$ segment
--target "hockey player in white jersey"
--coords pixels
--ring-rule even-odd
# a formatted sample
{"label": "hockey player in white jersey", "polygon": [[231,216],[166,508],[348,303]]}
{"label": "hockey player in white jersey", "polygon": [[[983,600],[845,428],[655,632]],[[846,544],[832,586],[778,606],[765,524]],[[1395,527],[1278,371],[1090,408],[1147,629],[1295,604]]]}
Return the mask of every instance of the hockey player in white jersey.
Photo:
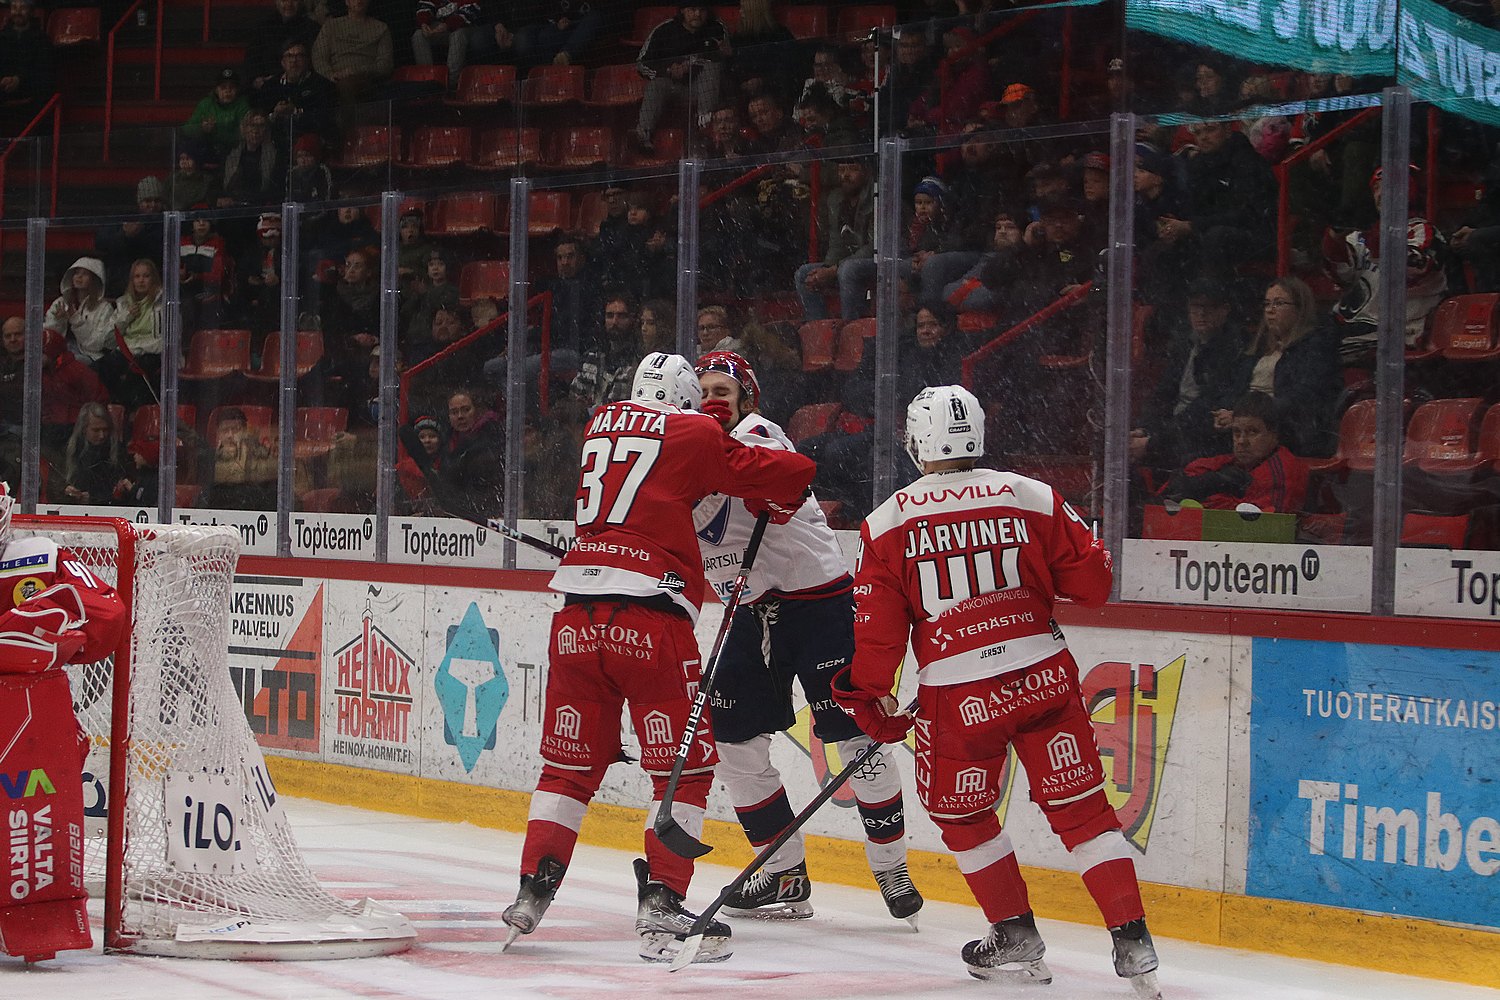
{"label": "hockey player in white jersey", "polygon": [[[853,584],[844,555],[815,498],[808,497],[798,508],[771,508],[771,521],[741,602],[750,613],[737,614],[726,639],[712,697],[712,724],[721,757],[717,774],[727,788],[748,841],[758,849],[776,838],[794,816],[781,776],[770,759],[773,736],[794,724],[792,681],[799,680],[812,713],[814,737],[837,746],[844,760],[851,760],[871,742],[832,700],[829,681],[853,659]],[[923,902],[907,871],[902,786],[893,753],[882,749],[851,781],[865,834],[867,860],[892,916],[912,921]],[[758,414],[760,390],[752,367],[737,352],[719,351],[703,355],[696,365],[703,391],[703,411],[717,417],[734,438],[747,445],[794,451],[795,447],[779,426]],[[802,919],[812,915],[804,841],[799,832],[724,906],[725,915]],[[755,521],[765,506],[715,493],[701,500],[693,512],[706,578],[726,601]]]}

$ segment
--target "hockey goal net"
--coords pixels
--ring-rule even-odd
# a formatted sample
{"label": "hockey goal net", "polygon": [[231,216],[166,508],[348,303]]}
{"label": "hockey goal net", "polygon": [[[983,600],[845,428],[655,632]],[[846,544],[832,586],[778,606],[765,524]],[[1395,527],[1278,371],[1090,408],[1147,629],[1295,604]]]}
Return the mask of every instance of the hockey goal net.
{"label": "hockey goal net", "polygon": [[85,769],[86,861],[91,894],[104,890],[104,942],[107,950],[189,957],[260,959],[342,958],[394,953],[410,946],[416,936],[407,920],[366,900],[350,903],[323,890],[301,855],[231,681],[228,659],[230,597],[239,548],[238,532],[224,527],[136,525],[121,519],[17,516],[13,521],[18,535],[43,534],[71,552],[85,569],[116,587],[130,611],[131,628],[114,655],[101,662],[70,668],[75,708],[92,744]]}

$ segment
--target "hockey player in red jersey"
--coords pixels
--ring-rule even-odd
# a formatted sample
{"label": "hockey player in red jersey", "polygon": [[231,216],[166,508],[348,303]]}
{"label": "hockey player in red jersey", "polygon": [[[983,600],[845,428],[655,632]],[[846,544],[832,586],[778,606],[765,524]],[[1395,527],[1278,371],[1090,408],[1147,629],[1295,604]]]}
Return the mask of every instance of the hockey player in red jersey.
{"label": "hockey player in red jersey", "polygon": [[0,481],[0,797],[5,815],[4,893],[0,893],[0,951],[36,961],[52,958],[57,951],[92,947],[83,877],[83,804],[82,771],[89,744],[74,716],[66,664],[100,661],[116,649],[127,620],[120,598],[67,551],[43,536],[14,539],[11,518],[14,501],[6,484]]}
{"label": "hockey player in red jersey", "polygon": [[[1146,924],[1131,852],[1105,794],[1103,769],[1072,657],[1051,612],[1059,595],[1092,606],[1106,601],[1112,582],[1111,557],[1073,510],[1048,485],[1016,474],[975,468],[983,452],[983,413],[975,397],[961,386],[941,386],[920,391],[907,410],[906,445],[924,475],[886,500],[863,524],[856,573],[856,651],[853,664],[834,679],[833,696],[874,740],[903,740],[915,723],[917,783],[920,796],[992,927],[985,938],[967,943],[961,954],[970,974],[981,979],[1017,977],[1051,981],[1015,852],[995,813],[1008,747],[1013,746],[1028,776],[1032,797],[1072,856],[1114,939],[1114,969],[1144,997],[1156,996],[1157,957]],[[909,639],[919,668],[916,719],[899,710],[891,691]]]}
{"label": "hockey player in red jersey", "polygon": [[[716,774],[726,786],[745,834],[757,851],[791,824],[794,815],[781,776],[771,760],[772,736],[793,726],[792,681],[799,680],[809,706],[814,736],[850,761],[871,742],[830,699],[830,678],[850,662],[854,649],[852,584],[845,557],[815,498],[810,498],[772,518],[742,599],[747,610],[736,616],[723,647],[712,700],[713,729],[721,758]],[[866,839],[866,857],[892,916],[913,920],[923,901],[907,873],[902,785],[895,758],[880,749],[851,781]],[[696,366],[704,394],[703,408],[744,444],[774,451],[796,451],[780,427],[758,414],[760,388],[752,367],[737,353],[722,350],[700,356]],[[783,918],[811,917],[812,910],[803,836],[798,832],[724,905],[726,915]],[[754,503],[715,493],[703,499],[692,512],[706,576],[726,600],[739,571],[739,560],[755,523]]]}
{"label": "hockey player in red jersey", "polygon": [[[714,491],[793,505],[811,482],[815,465],[802,455],[743,446],[697,410],[702,396],[696,373],[683,357],[655,352],[638,367],[630,399],[596,409],[585,430],[576,500],[576,541],[550,583],[566,597],[553,619],[541,748],[544,766],[531,802],[518,898],[502,915],[510,929],[506,945],[535,929],[564,876],[585,811],[608,769],[620,756],[619,727],[622,705],[628,702],[656,803],[661,801],[700,678],[699,652],[693,628],[706,585],[692,521],[692,504]],[[643,960],[671,961],[697,918],[682,906],[694,863],[667,850],[648,825],[644,859],[635,863],[640,899],[636,925]],[[703,731],[695,743],[676,792],[671,815],[687,832],[699,837],[717,755],[711,733]],[[699,961],[718,961],[729,957],[729,928],[717,921],[708,929]]]}

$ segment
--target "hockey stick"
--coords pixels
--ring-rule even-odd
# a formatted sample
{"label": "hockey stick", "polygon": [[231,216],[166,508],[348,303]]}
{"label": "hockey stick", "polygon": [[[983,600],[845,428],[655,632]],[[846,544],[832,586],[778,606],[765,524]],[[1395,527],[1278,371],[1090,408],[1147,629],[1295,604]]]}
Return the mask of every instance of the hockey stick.
{"label": "hockey stick", "polygon": [[[715,915],[744,883],[767,863],[777,850],[790,840],[815,812],[839,790],[877,752],[886,744],[873,741],[851,761],[838,775],[833,778],[775,839],[765,846],[748,865],[737,874],[695,921],[688,937],[668,968],[670,972],[679,971],[691,963],[702,946],[705,933]],[[906,708],[907,713],[916,713],[917,703],[914,699]]]}
{"label": "hockey stick", "polygon": [[671,809],[682,774],[696,738],[718,668],[723,645],[744,591],[769,520],[769,512],[758,517],[747,546],[706,668],[700,679],[698,692],[687,720],[670,777],[653,824],[653,829],[660,840],[673,853],[685,858],[696,858],[707,854],[711,849],[685,830],[672,816]]}
{"label": "hockey stick", "polygon": [[527,545],[560,559],[567,555],[567,550],[554,544],[511,527],[500,519],[486,517],[467,507],[453,502],[451,497],[445,496],[446,488],[440,485],[433,468],[416,462],[434,496],[445,511],[450,515],[496,532],[502,536]]}

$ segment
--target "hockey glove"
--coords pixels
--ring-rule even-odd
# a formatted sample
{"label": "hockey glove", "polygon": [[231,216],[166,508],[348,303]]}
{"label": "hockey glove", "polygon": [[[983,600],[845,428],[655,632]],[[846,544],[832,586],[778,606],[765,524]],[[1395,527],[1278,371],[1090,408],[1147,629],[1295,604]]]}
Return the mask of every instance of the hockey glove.
{"label": "hockey glove", "polygon": [[86,643],[86,637],[82,631],[50,632],[29,630],[25,632],[0,632],[0,673],[38,673],[69,664]]}
{"label": "hockey glove", "polygon": [[769,516],[769,523],[779,525],[786,524],[796,513],[798,506],[787,506],[767,500],[752,500],[748,499],[744,501],[747,510],[753,517],[758,518],[764,514]]}
{"label": "hockey glove", "polygon": [[85,622],[87,618],[81,597],[72,584],[56,584],[29,598],[14,608],[0,615],[0,632],[23,632],[37,635],[57,633]]}
{"label": "hockey glove", "polygon": [[892,695],[854,689],[852,678],[852,665],[840,670],[832,679],[832,697],[842,710],[851,716],[862,731],[874,740],[884,743],[893,743],[903,741],[915,723],[912,716],[901,710]]}
{"label": "hockey glove", "polygon": [[701,404],[701,411],[715,418],[726,431],[734,424],[733,410],[728,402],[722,399],[708,399]]}

